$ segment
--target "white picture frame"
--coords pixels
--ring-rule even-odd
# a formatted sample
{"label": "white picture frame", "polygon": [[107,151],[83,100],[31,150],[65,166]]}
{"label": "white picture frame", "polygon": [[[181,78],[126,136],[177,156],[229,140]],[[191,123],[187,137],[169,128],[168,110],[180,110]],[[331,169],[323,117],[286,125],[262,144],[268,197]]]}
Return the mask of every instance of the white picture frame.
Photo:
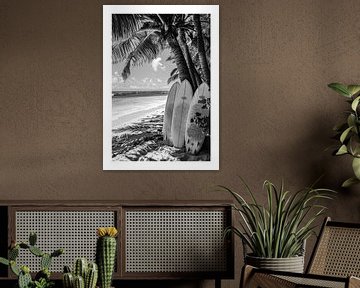
{"label": "white picture frame", "polygon": [[[219,170],[219,5],[104,5],[103,8],[103,170]],[[211,137],[210,146],[210,160],[204,161],[126,161],[114,160],[112,151],[113,131],[112,106],[113,90],[112,35],[112,15],[115,14],[210,14],[210,53],[211,65],[210,69],[211,85],[211,102],[210,133]]]}

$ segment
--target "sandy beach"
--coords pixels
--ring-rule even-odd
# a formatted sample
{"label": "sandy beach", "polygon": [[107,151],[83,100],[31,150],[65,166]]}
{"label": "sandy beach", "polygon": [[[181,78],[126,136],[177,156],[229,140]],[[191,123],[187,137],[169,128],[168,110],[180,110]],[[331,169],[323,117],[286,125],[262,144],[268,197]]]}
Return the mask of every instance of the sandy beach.
{"label": "sandy beach", "polygon": [[184,148],[179,149],[171,146],[169,142],[164,141],[162,131],[163,127],[164,109],[163,108],[152,112],[139,120],[113,129],[112,146],[112,160],[115,161],[210,161],[209,141],[206,141],[202,150],[198,155],[191,155],[186,153]]}

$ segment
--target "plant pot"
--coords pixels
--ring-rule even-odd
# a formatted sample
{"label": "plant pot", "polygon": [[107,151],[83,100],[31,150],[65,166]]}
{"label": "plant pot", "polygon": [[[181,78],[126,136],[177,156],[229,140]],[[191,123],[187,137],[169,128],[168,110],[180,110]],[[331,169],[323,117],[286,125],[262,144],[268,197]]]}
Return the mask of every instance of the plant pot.
{"label": "plant pot", "polygon": [[272,270],[277,271],[295,272],[299,273],[303,273],[304,271],[304,256],[298,256],[286,258],[269,258],[257,257],[249,255],[246,255],[245,260],[245,264],[253,266],[259,268]]}

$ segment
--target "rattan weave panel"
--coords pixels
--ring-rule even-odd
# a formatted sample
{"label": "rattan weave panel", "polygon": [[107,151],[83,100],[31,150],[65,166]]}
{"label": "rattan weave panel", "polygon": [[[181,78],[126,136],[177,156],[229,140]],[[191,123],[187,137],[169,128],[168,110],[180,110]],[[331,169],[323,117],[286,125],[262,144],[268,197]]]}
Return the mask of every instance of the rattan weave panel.
{"label": "rattan weave panel", "polygon": [[324,230],[322,239],[312,265],[309,272],[315,274],[337,276],[353,276],[360,277],[360,229],[349,228],[345,227],[338,227],[326,226]]}
{"label": "rattan weave panel", "polygon": [[205,211],[173,210],[169,211],[163,210],[141,210],[137,211],[126,211],[125,215],[126,227],[126,240],[125,247],[126,251],[125,272],[221,272],[226,271],[226,251],[223,239],[223,232],[226,224],[225,213],[222,211]]}
{"label": "rattan weave panel", "polygon": [[307,278],[288,276],[281,276],[277,275],[276,277],[289,281],[297,285],[295,286],[298,287],[307,287],[305,286],[328,288],[345,288],[345,281],[341,282],[337,281],[326,280],[320,279]]}
{"label": "rattan weave panel", "polygon": [[[95,260],[96,236],[96,228],[104,226],[115,226],[115,211],[16,211],[16,241],[28,241],[28,236],[31,231],[35,231],[38,236],[38,246],[45,252],[51,253],[56,249],[61,248],[65,248],[65,253],[53,261],[50,271],[54,272],[62,272],[64,265],[71,265],[77,257],[85,257],[91,260]],[[18,262],[28,265],[31,271],[38,271],[39,267],[40,259],[27,251],[21,251],[18,258]]]}

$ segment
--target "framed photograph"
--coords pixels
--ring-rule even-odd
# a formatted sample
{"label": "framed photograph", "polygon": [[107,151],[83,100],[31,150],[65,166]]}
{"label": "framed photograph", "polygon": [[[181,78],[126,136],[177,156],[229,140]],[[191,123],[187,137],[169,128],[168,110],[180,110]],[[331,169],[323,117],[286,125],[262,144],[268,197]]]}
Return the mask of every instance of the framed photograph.
{"label": "framed photograph", "polygon": [[103,5],[103,170],[219,170],[219,5]]}

